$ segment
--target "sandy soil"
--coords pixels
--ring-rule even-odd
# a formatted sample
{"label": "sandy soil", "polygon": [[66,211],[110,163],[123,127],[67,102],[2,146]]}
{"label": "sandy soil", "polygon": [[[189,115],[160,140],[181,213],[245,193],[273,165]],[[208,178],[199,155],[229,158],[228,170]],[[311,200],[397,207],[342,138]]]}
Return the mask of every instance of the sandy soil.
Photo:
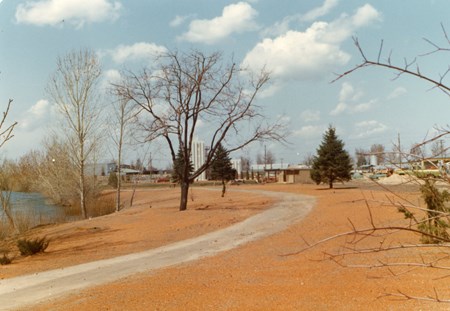
{"label": "sandy soil", "polygon": [[[282,232],[213,257],[169,268],[129,277],[119,281],[81,291],[64,298],[35,306],[33,310],[331,310],[449,310],[450,305],[402,299],[388,295],[399,291],[414,296],[435,296],[436,291],[440,298],[450,298],[449,280],[446,273],[436,269],[413,269],[402,266],[389,269],[348,268],[328,259],[327,255],[341,251],[345,238],[335,239],[298,254],[289,255],[305,248],[306,242],[311,243],[352,229],[350,222],[361,228],[371,225],[367,206],[369,205],[376,224],[402,225],[405,221],[395,208],[381,202],[401,200],[395,195],[362,181],[356,184],[332,190],[310,185],[270,185],[252,186],[247,188],[306,194],[317,197],[317,205],[306,219]],[[270,206],[270,199],[245,193],[231,192],[223,199],[219,195],[196,188],[188,211],[181,213],[177,211],[177,190],[161,190],[143,191],[138,194],[137,206],[111,216],[70,224],[41,228],[32,234],[46,234],[52,241],[46,253],[26,258],[17,258],[12,265],[0,267],[2,278],[76,264],[152,248],[215,230],[239,221]],[[404,249],[393,252],[350,256],[338,258],[342,264],[369,265],[383,262],[406,263],[428,258],[438,258],[446,256],[443,250]],[[418,237],[400,232],[382,237],[385,245],[399,241],[403,243],[417,243]],[[392,186],[412,203],[418,203],[417,189],[412,186]],[[366,238],[358,242],[359,247],[372,247],[380,244],[380,239]]]}

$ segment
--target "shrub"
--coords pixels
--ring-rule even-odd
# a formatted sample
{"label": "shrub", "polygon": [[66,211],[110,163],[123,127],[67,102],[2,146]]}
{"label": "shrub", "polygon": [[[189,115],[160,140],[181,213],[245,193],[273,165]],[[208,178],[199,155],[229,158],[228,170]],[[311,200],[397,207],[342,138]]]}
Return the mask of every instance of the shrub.
{"label": "shrub", "polygon": [[11,264],[12,260],[13,259],[9,258],[6,254],[3,254],[3,257],[0,257],[0,265],[6,265]]}
{"label": "shrub", "polygon": [[427,244],[436,244],[450,241],[450,236],[447,231],[449,228],[449,221],[447,217],[450,211],[446,204],[450,199],[450,193],[445,190],[441,191],[434,186],[434,181],[430,181],[429,179],[425,179],[425,183],[421,187],[422,196],[427,206],[427,210],[426,217],[419,226],[420,230],[426,234],[422,234],[421,242]]}
{"label": "shrub", "polygon": [[23,239],[19,239],[17,243],[18,249],[19,247],[20,254],[24,256],[28,256],[33,255],[37,253],[44,252],[47,247],[48,247],[49,243],[49,242],[45,237],[41,238],[41,239],[37,238],[33,240]]}
{"label": "shrub", "polygon": [[105,196],[99,196],[98,198],[94,199],[91,200],[87,202],[87,208],[89,217],[97,217],[110,214],[115,212],[115,199],[111,197]]}
{"label": "shrub", "polygon": [[[450,242],[450,236],[449,232],[450,226],[450,222],[448,217],[450,210],[446,203],[450,201],[450,194],[447,190],[440,191],[435,185],[435,181],[427,178],[423,179],[424,183],[420,188],[421,193],[426,205],[426,212],[425,216],[418,224],[418,229],[422,234],[421,239],[421,243],[428,244],[437,244]],[[404,214],[406,219],[412,219],[416,221],[415,215],[403,207],[397,209]]]}
{"label": "shrub", "polygon": [[118,186],[118,178],[116,172],[111,172],[109,175],[108,181],[108,185],[114,188],[115,190]]}

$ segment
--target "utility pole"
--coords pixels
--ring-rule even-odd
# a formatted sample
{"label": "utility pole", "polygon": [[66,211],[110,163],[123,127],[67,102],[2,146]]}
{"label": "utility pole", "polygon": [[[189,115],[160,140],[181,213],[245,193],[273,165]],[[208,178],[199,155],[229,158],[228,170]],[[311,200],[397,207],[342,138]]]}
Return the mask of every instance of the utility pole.
{"label": "utility pole", "polygon": [[264,145],[264,175],[266,179],[266,173],[267,175],[266,171],[267,159],[267,154],[266,145]]}
{"label": "utility pole", "polygon": [[399,156],[400,168],[402,168],[402,154],[401,150],[400,137],[400,133],[398,133],[398,148]]}
{"label": "utility pole", "polygon": [[150,179],[152,182],[153,174],[153,170],[152,159],[152,155],[150,151],[149,156],[148,166],[148,170],[150,173]]}

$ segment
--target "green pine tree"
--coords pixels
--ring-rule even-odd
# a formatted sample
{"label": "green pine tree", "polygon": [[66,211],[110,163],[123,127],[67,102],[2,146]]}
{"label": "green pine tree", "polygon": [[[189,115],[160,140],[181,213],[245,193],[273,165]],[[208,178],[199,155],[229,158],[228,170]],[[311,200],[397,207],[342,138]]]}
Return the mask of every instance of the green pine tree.
{"label": "green pine tree", "polygon": [[172,182],[176,183],[180,183],[184,169],[185,165],[189,165],[189,174],[193,172],[194,168],[192,162],[193,161],[185,161],[183,152],[181,148],[179,148],[178,152],[175,159],[175,162],[173,163]]}
{"label": "green pine tree", "polygon": [[232,167],[231,160],[228,155],[228,151],[220,144],[219,144],[211,164],[211,178],[214,180],[222,180],[222,197],[224,197],[226,190],[226,181],[234,179],[235,175],[235,171]]}
{"label": "green pine tree", "polygon": [[326,133],[325,133],[321,144],[317,150],[317,154],[314,158],[311,174],[311,178],[318,184],[323,183],[327,183],[330,189],[333,188],[333,183],[337,181],[342,182],[349,181],[351,178],[351,174],[352,166],[350,156],[344,149],[344,143],[337,137],[335,129],[330,125]]}

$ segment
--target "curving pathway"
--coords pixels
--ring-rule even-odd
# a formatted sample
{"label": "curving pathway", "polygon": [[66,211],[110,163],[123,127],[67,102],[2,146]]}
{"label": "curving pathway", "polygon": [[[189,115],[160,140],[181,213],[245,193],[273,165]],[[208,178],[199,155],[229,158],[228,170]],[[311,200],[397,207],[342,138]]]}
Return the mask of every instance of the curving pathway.
{"label": "curving pathway", "polygon": [[248,191],[275,198],[276,202],[272,207],[243,221],[226,228],[193,238],[150,250],[117,257],[39,273],[0,280],[0,310],[9,310],[55,298],[73,291],[114,281],[135,274],[175,265],[205,257],[213,256],[221,252],[232,249],[244,244],[276,233],[301,220],[307,215],[314,205],[315,201],[314,197],[293,194],[264,191]]}

